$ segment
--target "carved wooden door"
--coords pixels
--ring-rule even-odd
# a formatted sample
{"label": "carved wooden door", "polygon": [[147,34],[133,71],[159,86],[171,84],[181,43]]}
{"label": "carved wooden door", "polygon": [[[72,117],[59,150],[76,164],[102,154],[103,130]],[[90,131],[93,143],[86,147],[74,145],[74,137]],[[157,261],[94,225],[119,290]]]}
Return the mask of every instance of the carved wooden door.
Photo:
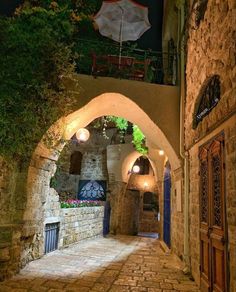
{"label": "carved wooden door", "polygon": [[200,258],[201,280],[201,291],[218,292],[223,292],[227,291],[227,269],[226,230],[225,203],[225,178],[224,155],[224,138],[222,134],[200,148],[199,156],[200,160]]}

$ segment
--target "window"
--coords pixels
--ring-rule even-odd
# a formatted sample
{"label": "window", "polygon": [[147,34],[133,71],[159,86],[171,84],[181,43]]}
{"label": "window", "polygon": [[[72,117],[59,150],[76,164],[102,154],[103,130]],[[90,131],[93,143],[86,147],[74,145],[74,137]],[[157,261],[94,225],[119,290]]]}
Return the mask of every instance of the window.
{"label": "window", "polygon": [[72,174],[76,175],[80,175],[81,171],[82,154],[81,152],[77,151],[76,151],[71,154],[70,163],[70,168],[69,173]]}
{"label": "window", "polygon": [[149,173],[149,168],[150,164],[149,159],[143,156],[142,156],[140,157],[139,157],[136,161],[134,165],[138,165],[140,168],[140,170],[138,174],[141,175],[148,175]]}
{"label": "window", "polygon": [[100,200],[105,201],[106,199],[106,181],[100,180],[80,180],[79,185],[79,191],[78,198],[81,200]]}
{"label": "window", "polygon": [[199,122],[203,120],[203,118],[209,114],[212,109],[216,106],[220,99],[220,79],[218,75],[213,75],[207,83],[203,88],[200,93],[200,95],[198,99],[199,101],[198,105],[195,110],[194,118],[193,123],[193,128],[195,129],[199,123]]}

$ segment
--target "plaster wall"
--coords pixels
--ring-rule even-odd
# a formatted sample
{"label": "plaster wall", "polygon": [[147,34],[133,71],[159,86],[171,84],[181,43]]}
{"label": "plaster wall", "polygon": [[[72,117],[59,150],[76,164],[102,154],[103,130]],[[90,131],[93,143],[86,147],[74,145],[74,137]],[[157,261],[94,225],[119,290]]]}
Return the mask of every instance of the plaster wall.
{"label": "plaster wall", "polygon": [[[127,97],[138,105],[162,131],[177,154],[179,153],[179,91],[178,87],[174,86],[151,84],[150,83],[126,80],[121,80],[113,78],[103,77],[93,78],[95,77],[80,74],[75,77],[81,87],[76,90],[81,91],[80,98],[80,107],[86,104],[92,98],[100,95],[104,93],[119,93]],[[145,132],[146,132],[142,124],[142,120],[138,119],[134,122]],[[129,120],[130,108],[127,108],[127,112],[122,116]],[[167,147],[159,147],[163,149]],[[67,83],[66,79],[64,83]],[[66,85],[70,87],[70,84]]]}

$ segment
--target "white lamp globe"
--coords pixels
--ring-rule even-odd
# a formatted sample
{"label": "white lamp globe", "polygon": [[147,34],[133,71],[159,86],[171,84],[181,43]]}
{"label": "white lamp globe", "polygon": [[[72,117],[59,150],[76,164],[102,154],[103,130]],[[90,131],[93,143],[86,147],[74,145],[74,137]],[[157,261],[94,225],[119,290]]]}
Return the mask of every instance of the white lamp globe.
{"label": "white lamp globe", "polygon": [[137,165],[134,165],[132,169],[133,173],[139,173],[140,169],[141,168]]}
{"label": "white lamp globe", "polygon": [[79,142],[84,142],[88,140],[90,136],[90,134],[88,130],[84,128],[80,128],[76,133],[76,137]]}
{"label": "white lamp globe", "polygon": [[164,155],[164,151],[163,150],[159,150],[159,155],[162,156]]}

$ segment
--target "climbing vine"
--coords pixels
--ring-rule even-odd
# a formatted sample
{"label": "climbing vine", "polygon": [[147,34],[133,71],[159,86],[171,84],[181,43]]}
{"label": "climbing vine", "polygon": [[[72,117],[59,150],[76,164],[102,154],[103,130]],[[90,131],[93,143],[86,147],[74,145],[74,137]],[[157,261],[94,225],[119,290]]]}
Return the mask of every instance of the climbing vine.
{"label": "climbing vine", "polygon": [[[128,128],[129,124],[129,122],[125,119],[120,117],[110,116],[105,116],[107,117],[103,117],[103,137],[108,138],[105,131],[107,126],[107,122],[112,122],[116,125],[114,126],[119,130],[120,136],[120,142],[122,143],[123,140]],[[132,143],[137,151],[142,154],[144,155],[148,153],[148,149],[146,145],[145,144],[145,136],[137,125],[132,124]]]}

